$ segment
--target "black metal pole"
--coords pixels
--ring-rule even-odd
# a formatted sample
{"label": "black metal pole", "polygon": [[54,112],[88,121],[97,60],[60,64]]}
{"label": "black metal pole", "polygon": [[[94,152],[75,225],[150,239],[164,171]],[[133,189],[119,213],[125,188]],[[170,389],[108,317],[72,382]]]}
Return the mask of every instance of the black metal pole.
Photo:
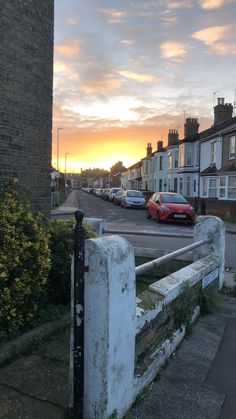
{"label": "black metal pole", "polygon": [[76,210],[75,215],[76,221],[74,243],[74,326],[73,367],[73,419],[83,419],[83,407],[84,385],[84,272],[88,270],[85,266],[84,253],[84,229],[82,223],[84,216],[83,210]]}

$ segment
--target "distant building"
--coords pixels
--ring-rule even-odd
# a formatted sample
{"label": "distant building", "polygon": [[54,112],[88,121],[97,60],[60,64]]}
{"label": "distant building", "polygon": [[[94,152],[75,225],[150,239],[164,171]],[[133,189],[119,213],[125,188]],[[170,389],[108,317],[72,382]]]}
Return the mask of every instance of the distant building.
{"label": "distant building", "polygon": [[157,151],[153,153],[152,163],[153,173],[153,191],[156,192],[166,191],[167,189],[167,169],[168,165],[167,158],[166,148],[163,147],[163,141],[158,141],[157,144]]}
{"label": "distant building", "polygon": [[179,135],[178,130],[172,129],[170,129],[168,135],[167,155],[168,159],[168,173],[167,186],[167,190],[173,192],[177,192],[178,190],[178,174],[179,152]]}
{"label": "distant building", "polygon": [[198,118],[186,118],[184,129],[184,139],[179,141],[179,152],[178,175],[178,192],[182,194],[187,197],[199,197],[199,136],[198,132],[199,128]]}
{"label": "distant building", "polygon": [[42,209],[49,213],[50,206],[51,178],[50,180],[51,162],[52,101],[53,69],[53,38],[54,16],[54,0],[43,1],[6,0],[1,2],[0,25],[0,36],[1,40],[0,57],[1,66],[0,75],[1,79],[0,100],[0,182],[6,181],[11,178],[17,178],[20,185],[30,192],[30,196],[33,208]]}

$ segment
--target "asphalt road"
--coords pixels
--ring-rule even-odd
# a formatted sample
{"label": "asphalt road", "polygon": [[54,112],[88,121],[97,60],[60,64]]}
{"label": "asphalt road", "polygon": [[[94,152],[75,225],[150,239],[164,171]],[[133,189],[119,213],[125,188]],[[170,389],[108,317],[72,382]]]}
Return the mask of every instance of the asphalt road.
{"label": "asphalt road", "polygon": [[[171,224],[165,223],[159,224],[153,219],[147,219],[145,211],[137,209],[125,209],[87,193],[83,191],[79,191],[79,206],[84,212],[86,217],[93,217],[105,219],[108,229],[123,231],[143,232],[143,235],[123,235],[134,247],[144,247],[155,248],[173,251],[188,245],[192,243],[192,238],[180,237],[170,237],[156,236],[152,237],[145,234],[149,232],[157,232],[166,234],[178,234],[184,236],[193,234],[193,227],[180,224]],[[235,272],[236,268],[235,248],[236,250],[236,235],[226,234],[226,241],[225,266],[232,268]]]}

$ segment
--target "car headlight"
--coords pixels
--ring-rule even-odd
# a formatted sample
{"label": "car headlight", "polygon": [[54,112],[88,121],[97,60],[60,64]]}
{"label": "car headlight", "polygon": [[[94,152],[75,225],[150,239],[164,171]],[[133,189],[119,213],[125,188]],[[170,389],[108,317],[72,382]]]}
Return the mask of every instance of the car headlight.
{"label": "car headlight", "polygon": [[160,209],[164,211],[170,211],[172,210],[168,207],[164,205],[161,205]]}

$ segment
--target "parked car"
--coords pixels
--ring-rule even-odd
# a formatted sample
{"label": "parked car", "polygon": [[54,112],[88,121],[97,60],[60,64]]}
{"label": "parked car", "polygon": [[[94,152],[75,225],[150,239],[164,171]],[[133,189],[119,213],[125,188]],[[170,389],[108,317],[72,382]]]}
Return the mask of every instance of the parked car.
{"label": "parked car", "polygon": [[109,200],[112,201],[113,201],[114,195],[120,190],[124,191],[122,190],[124,189],[117,187],[112,187],[111,189],[110,187],[109,194]]}
{"label": "parked car", "polygon": [[122,198],[124,191],[125,190],[118,190],[116,194],[115,194],[113,198],[113,202],[117,205],[121,205]]}
{"label": "parked car", "polygon": [[147,204],[146,208],[147,218],[156,218],[157,222],[167,221],[176,222],[182,222],[186,223],[193,224],[195,220],[195,213],[194,209],[181,194],[177,193],[165,192],[157,192],[152,195]]}
{"label": "parked car", "polygon": [[124,208],[132,208],[130,207],[137,208],[141,208],[145,209],[146,205],[146,202],[144,196],[142,192],[137,190],[128,190],[123,193],[121,204]]}
{"label": "parked car", "polygon": [[101,198],[105,200],[109,200],[109,193],[110,189],[104,189],[101,195]]}

